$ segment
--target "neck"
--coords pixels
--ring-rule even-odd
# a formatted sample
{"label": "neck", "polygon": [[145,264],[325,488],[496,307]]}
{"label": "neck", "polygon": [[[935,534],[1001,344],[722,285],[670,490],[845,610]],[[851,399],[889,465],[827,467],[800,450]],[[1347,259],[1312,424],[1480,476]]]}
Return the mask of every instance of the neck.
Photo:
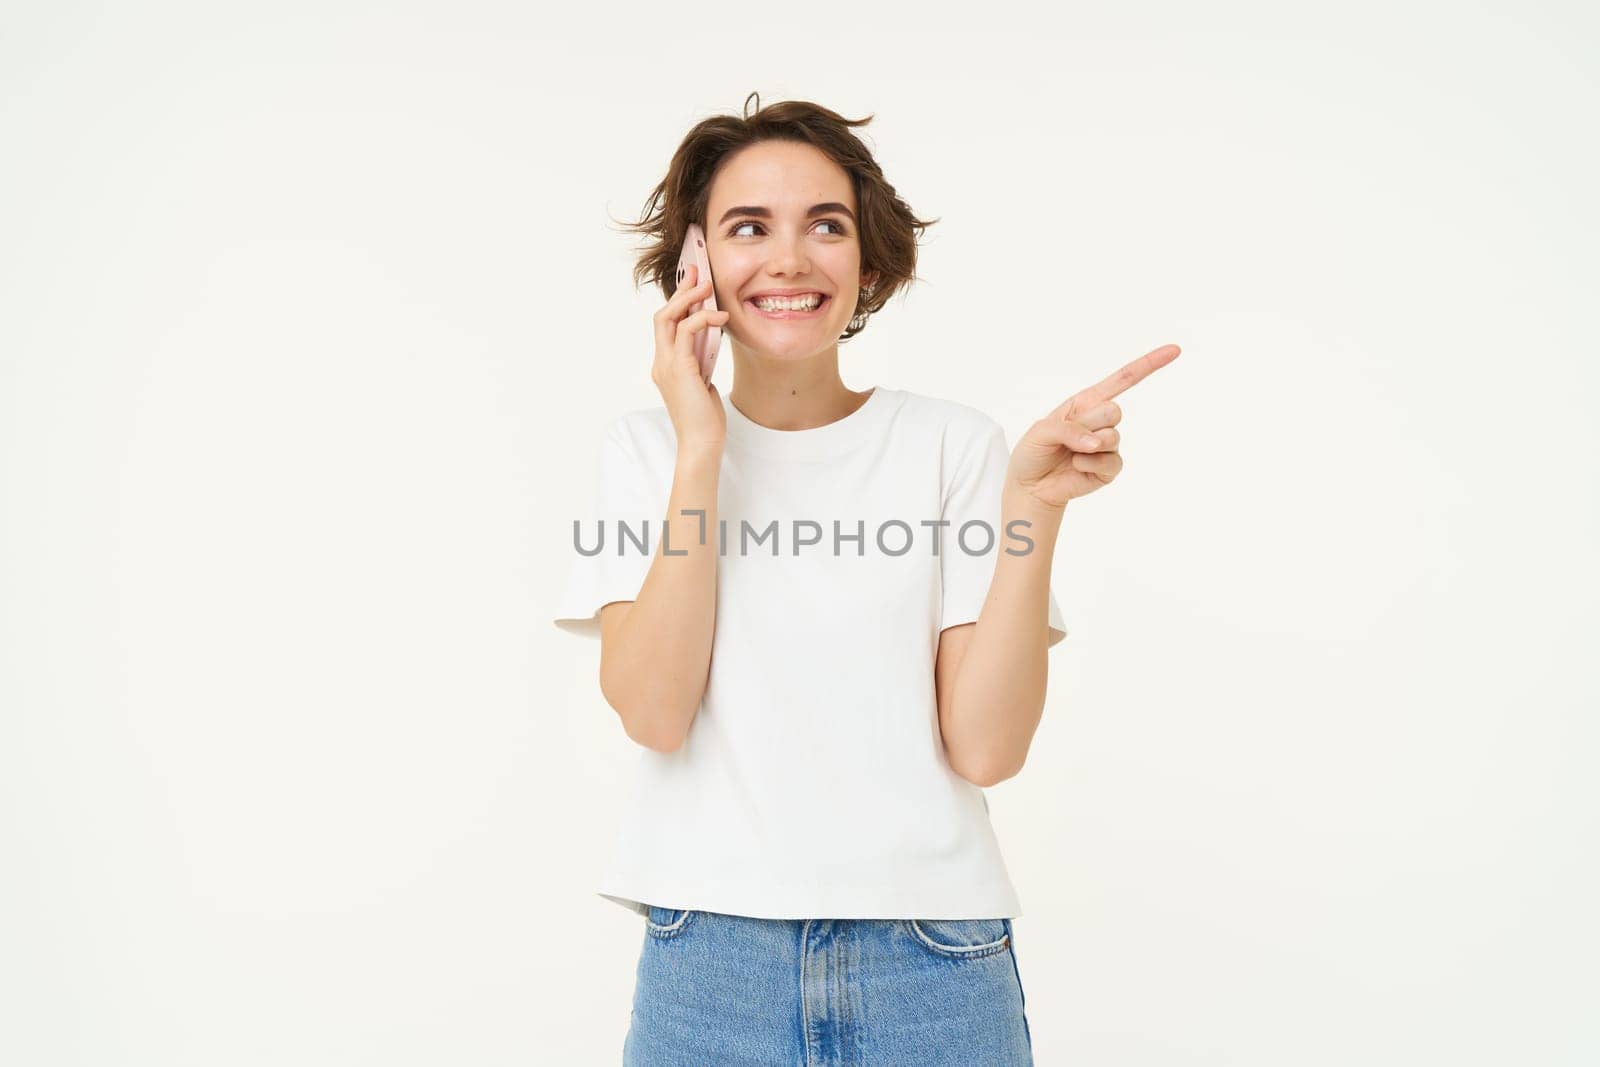
{"label": "neck", "polygon": [[756,355],[734,348],[734,381],[727,398],[743,415],[759,425],[773,429],[791,431],[820,427],[846,417],[862,406],[870,396],[871,390],[853,391],[845,386],[838,372],[838,351],[836,343],[826,351],[800,361],[780,360]]}

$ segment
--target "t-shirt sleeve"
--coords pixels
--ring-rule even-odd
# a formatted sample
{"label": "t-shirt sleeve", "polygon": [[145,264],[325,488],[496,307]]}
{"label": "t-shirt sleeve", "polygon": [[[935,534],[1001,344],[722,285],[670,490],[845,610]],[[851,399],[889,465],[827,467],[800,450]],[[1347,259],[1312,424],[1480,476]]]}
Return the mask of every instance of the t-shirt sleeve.
{"label": "t-shirt sleeve", "polygon": [[[946,484],[942,517],[949,523],[940,530],[939,550],[941,562],[942,594],[941,629],[977,621],[987,595],[999,554],[1008,548],[1021,552],[1026,544],[1002,529],[1002,498],[1010,454],[1001,425],[992,422],[956,467],[955,476]],[[982,520],[993,533],[991,550],[972,555],[962,549],[961,528],[972,520]],[[1066,638],[1068,632],[1053,589],[1048,594],[1048,648]],[[992,541],[982,525],[970,527],[963,542],[974,552],[979,552]],[[1016,534],[1033,540],[1033,551],[1053,551],[1054,544],[1043,541],[1037,530],[1019,527]]]}
{"label": "t-shirt sleeve", "polygon": [[[600,636],[599,610],[610,602],[636,600],[651,565],[663,517],[646,469],[618,423],[613,423],[604,434],[598,458],[595,503],[592,513],[580,519],[576,532],[566,540],[569,564],[565,586],[554,622],[563,631],[598,640]],[[632,537],[623,535],[622,524],[627,525]]]}

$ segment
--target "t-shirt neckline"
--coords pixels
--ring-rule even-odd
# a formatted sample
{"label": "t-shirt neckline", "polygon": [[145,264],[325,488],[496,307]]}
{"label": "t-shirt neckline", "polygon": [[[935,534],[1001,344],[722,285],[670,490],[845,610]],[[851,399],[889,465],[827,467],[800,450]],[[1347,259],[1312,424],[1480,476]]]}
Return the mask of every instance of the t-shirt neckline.
{"label": "t-shirt neckline", "polygon": [[727,420],[727,439],[735,448],[771,458],[809,460],[827,459],[848,453],[858,446],[889,411],[893,391],[876,385],[862,404],[850,414],[822,426],[799,430],[779,430],[756,423],[739,411],[726,393],[723,400]]}

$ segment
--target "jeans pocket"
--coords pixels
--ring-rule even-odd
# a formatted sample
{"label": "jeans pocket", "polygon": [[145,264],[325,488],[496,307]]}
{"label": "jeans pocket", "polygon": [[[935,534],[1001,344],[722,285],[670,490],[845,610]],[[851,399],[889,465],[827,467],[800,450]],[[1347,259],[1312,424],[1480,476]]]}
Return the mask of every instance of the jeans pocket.
{"label": "jeans pocket", "polygon": [[1010,933],[1004,918],[987,919],[912,919],[904,921],[906,928],[917,943],[932,953],[948,958],[969,959],[986,956],[1006,950],[1010,944]]}
{"label": "jeans pocket", "polygon": [[647,905],[647,912],[644,917],[647,931],[651,936],[660,939],[671,938],[681,935],[693,922],[698,913],[691,909],[675,909],[652,905]]}

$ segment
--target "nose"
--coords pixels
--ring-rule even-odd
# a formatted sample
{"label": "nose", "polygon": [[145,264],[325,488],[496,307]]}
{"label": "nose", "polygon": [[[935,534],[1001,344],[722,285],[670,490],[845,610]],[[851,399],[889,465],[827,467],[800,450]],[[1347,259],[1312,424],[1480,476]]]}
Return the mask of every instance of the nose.
{"label": "nose", "polygon": [[810,266],[804,252],[804,242],[802,237],[791,236],[787,238],[775,239],[769,246],[772,251],[769,260],[769,271],[775,275],[792,275],[805,273]]}

